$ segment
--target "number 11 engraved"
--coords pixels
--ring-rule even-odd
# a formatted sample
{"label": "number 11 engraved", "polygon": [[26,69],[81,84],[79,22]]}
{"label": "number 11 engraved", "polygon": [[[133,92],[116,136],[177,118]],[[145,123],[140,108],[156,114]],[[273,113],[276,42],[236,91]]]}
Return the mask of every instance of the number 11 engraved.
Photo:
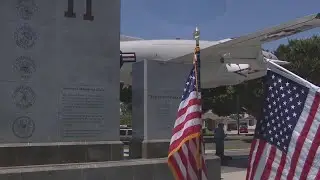
{"label": "number 11 engraved", "polygon": [[[92,14],[92,0],[86,0],[86,10],[84,15],[83,16],[83,20],[87,20],[92,21],[94,20],[94,16]],[[64,16],[68,18],[74,18],[76,17],[76,13],[74,11],[74,0],[68,0],[68,10],[66,11],[65,12]]]}
{"label": "number 11 engraved", "polygon": [[94,16],[92,14],[92,0],[86,0],[86,12],[83,17],[84,21],[85,20],[93,21],[94,20]]}
{"label": "number 11 engraved", "polygon": [[71,18],[75,18],[76,16],[76,15],[73,10],[74,8],[74,0],[68,0],[68,9],[69,10],[65,11],[65,17]]}

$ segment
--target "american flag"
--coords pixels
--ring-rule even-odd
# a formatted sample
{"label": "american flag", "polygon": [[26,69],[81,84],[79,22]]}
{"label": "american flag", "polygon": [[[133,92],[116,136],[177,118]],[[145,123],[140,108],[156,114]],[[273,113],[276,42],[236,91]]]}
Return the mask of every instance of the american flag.
{"label": "american flag", "polygon": [[[205,163],[203,156],[204,149],[203,149],[203,144],[201,138],[201,133],[202,127],[200,94],[197,90],[196,86],[195,67],[193,67],[190,73],[186,82],[180,105],[179,105],[177,118],[174,125],[173,132],[169,148],[168,163],[174,175],[176,180],[207,180],[207,173]],[[202,148],[201,150],[202,154],[200,154],[199,148]]]}
{"label": "american flag", "polygon": [[297,179],[303,180],[308,179],[313,180],[320,179],[320,112],[319,108],[320,96],[318,88],[310,83],[304,83],[291,75],[284,73],[268,70],[265,83],[265,98],[262,115],[263,115],[257,125],[254,139],[252,143],[249,158],[249,162],[246,179],[249,180],[257,179],[262,180],[280,180],[284,179],[288,180]]}

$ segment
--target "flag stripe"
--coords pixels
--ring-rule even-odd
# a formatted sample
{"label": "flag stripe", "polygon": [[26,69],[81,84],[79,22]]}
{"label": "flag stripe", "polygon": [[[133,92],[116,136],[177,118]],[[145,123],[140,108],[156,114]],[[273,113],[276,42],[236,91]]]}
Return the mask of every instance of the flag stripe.
{"label": "flag stripe", "polygon": [[319,168],[316,176],[316,177],[313,179],[318,180],[320,179],[320,170]]}
{"label": "flag stripe", "polygon": [[270,148],[270,152],[268,156],[267,161],[264,168],[263,173],[261,177],[261,179],[265,180],[269,179],[270,173],[271,173],[272,165],[274,161],[276,154],[276,148],[272,146]]}
{"label": "flag stripe", "polygon": [[[261,140],[258,141],[257,153],[256,151],[254,160],[253,165],[257,165],[259,162],[262,154],[264,150],[264,148],[266,144],[266,142]],[[252,169],[252,174],[250,178],[250,180],[254,180],[253,179],[255,176],[257,170],[257,166],[253,166]]]}
{"label": "flag stripe", "polygon": [[[255,173],[253,177],[255,177],[252,179],[259,180],[257,179],[261,180],[262,179],[262,175],[264,171],[264,169],[266,165],[267,161],[269,157],[271,147],[270,144],[266,143],[265,144],[265,145],[263,149],[262,150],[262,154],[260,156],[259,160],[256,165],[257,167]],[[263,180],[265,180],[264,178]]]}
{"label": "flag stripe", "polygon": [[168,162],[169,166],[171,169],[173,173],[176,180],[182,180],[183,178],[182,172],[180,171],[179,166],[175,158],[173,157],[175,156],[172,156],[168,158]]}
{"label": "flag stripe", "polygon": [[199,117],[200,115],[201,117],[201,112],[192,112],[188,113],[185,117],[185,120],[181,123],[175,127],[174,126],[173,132],[174,134],[180,132],[184,130],[185,125],[187,125],[187,123]]}
{"label": "flag stripe", "polygon": [[313,164],[309,173],[308,172],[308,177],[312,178],[310,179],[315,179],[318,171],[319,171],[320,167],[320,163],[319,165],[320,159],[320,147],[318,147],[317,150],[315,158],[313,162]]}
{"label": "flag stripe", "polygon": [[180,118],[181,114],[185,114],[187,108],[192,105],[197,105],[195,104],[201,105],[201,100],[200,102],[197,95],[200,93],[195,92],[191,92],[189,96],[184,100],[180,103],[178,110],[177,117],[178,117],[175,122],[175,124],[179,123],[180,121],[179,116]]}
{"label": "flag stripe", "polygon": [[196,97],[196,93],[192,93],[188,98],[185,103],[187,103],[183,108],[179,109],[177,116],[179,118],[175,121],[176,123],[177,124],[178,124],[182,122],[183,122],[184,118],[182,117],[181,116],[187,113],[187,111],[191,106],[195,105],[199,105],[199,106],[201,105],[199,99],[195,99]]}
{"label": "flag stripe", "polygon": [[171,151],[177,148],[180,148],[181,145],[187,141],[195,136],[200,136],[199,131],[201,131],[202,127],[202,125],[200,123],[196,124],[193,123],[195,122],[190,122],[191,125],[187,125],[189,126],[185,128],[185,130],[175,134],[172,138],[174,139],[170,146],[169,151]]}
{"label": "flag stripe", "polygon": [[[299,156],[297,164],[294,175],[294,178],[299,178],[306,179],[303,177],[307,177],[308,175],[308,173],[304,174],[302,174],[303,169],[304,171],[306,170],[310,171],[310,169],[304,169],[303,167],[305,163],[308,159],[308,154],[311,152],[315,152],[317,151],[317,147],[311,147],[314,146],[312,142],[315,142],[316,139],[315,138],[316,132],[319,126],[319,120],[318,116],[319,116],[318,110],[319,106],[319,102],[318,104],[318,107],[316,111],[316,115],[314,115],[314,118],[311,125],[305,141],[301,150],[301,152]],[[315,98],[320,95],[317,93],[315,93]],[[311,167],[313,159],[311,161],[310,167]],[[309,158],[311,158],[310,155]]]}
{"label": "flag stripe", "polygon": [[194,166],[192,166],[192,162],[194,162],[191,160],[195,159],[191,156],[190,157],[190,153],[194,153],[189,149],[190,147],[189,141],[190,142],[189,140],[183,147],[182,145],[183,153],[184,153],[187,160],[187,168],[188,178],[191,179],[196,179],[197,177],[197,176],[194,170]]}
{"label": "flag stripe", "polygon": [[282,174],[286,161],[286,155],[283,153],[282,153],[280,162],[278,168],[276,172],[275,180],[280,180]]}
{"label": "flag stripe", "polygon": [[281,162],[280,163],[281,159],[282,154],[283,155],[282,151],[277,148],[274,145],[273,148],[275,148],[275,155],[272,165],[270,174],[269,179],[276,179],[277,172],[277,168],[278,169]]}
{"label": "flag stripe", "polygon": [[189,173],[188,164],[187,158],[184,152],[185,144],[184,144],[181,146],[183,147],[178,150],[178,154],[180,157],[182,164],[180,165],[184,165],[183,166],[186,170],[185,169],[185,174],[184,178],[188,180],[189,179],[190,179]]}
{"label": "flag stripe", "polygon": [[173,145],[170,145],[169,150],[169,155],[167,156],[170,156],[174,153],[185,143],[186,143],[192,139],[200,136],[200,135],[199,133],[195,133],[193,134],[192,134],[188,136],[184,139],[181,141],[181,143],[175,148],[171,146]]}
{"label": "flag stripe", "polygon": [[[184,123],[189,120],[190,120],[189,114],[193,114],[198,112],[199,110],[199,105],[194,105],[190,106],[187,110],[187,112],[179,117],[179,120],[178,118],[176,125],[175,123],[174,131],[177,131],[177,129],[181,130],[179,128],[183,127]],[[195,114],[198,115],[200,114]]]}
{"label": "flag stripe", "polygon": [[195,146],[192,140],[191,140],[186,144],[188,144],[187,153],[188,154],[189,166],[191,168],[188,168],[190,173],[190,176],[194,179],[196,179],[197,176],[194,170],[197,169],[196,164],[196,160],[194,155],[196,150]]}
{"label": "flag stripe", "polygon": [[313,102],[314,102],[315,92],[311,90],[309,92],[303,109],[302,114],[301,114],[294,131],[292,132],[296,134],[293,136],[292,136],[286,157],[285,164],[281,174],[281,179],[287,179],[291,165],[292,160],[297,144],[298,138],[302,131],[307,118],[308,118],[311,111],[310,112]]}
{"label": "flag stripe", "polygon": [[251,144],[251,148],[250,150],[248,162],[249,162],[247,170],[246,179],[247,180],[249,179],[250,174],[252,166],[252,159],[254,159],[253,155],[255,154],[253,153],[256,149],[256,145],[257,141],[255,138]]}
{"label": "flag stripe", "polygon": [[311,107],[311,109],[308,117],[305,123],[302,131],[300,134],[296,143],[296,147],[292,157],[291,164],[289,172],[287,179],[290,180],[292,180],[294,176],[297,164],[304,142],[306,139],[311,126],[318,108],[319,104],[320,97],[319,94],[316,94],[315,98]]}
{"label": "flag stripe", "polygon": [[[191,113],[194,113],[199,111],[200,106],[197,104],[190,104],[190,106],[189,106],[185,109],[186,111],[178,117],[177,121],[176,121],[174,129],[181,127],[181,123],[182,125],[186,120],[187,116]],[[188,118],[187,120],[189,120]]]}
{"label": "flag stripe", "polygon": [[181,152],[180,149],[181,151],[181,147],[177,152],[178,153],[173,154],[173,156],[175,159],[178,165],[179,169],[180,172],[181,170],[182,178],[185,179],[186,179],[187,169],[186,171],[186,166],[184,165],[182,160],[180,156]]}
{"label": "flag stripe", "polygon": [[[313,163],[315,157],[319,146],[320,144],[320,120],[319,104],[318,103],[318,108],[309,133],[308,134],[308,139],[311,140],[312,138],[312,143],[305,143],[310,145],[302,147],[307,150],[309,150],[306,159],[304,159],[304,162],[299,162],[302,164],[304,164],[302,169],[300,169],[301,175],[300,174],[300,179],[305,179],[307,178],[312,166],[318,166],[319,169],[319,167],[318,165]],[[319,93],[316,93],[316,97],[319,96]]]}
{"label": "flag stripe", "polygon": [[256,143],[254,144],[256,144],[254,148],[255,148],[253,152],[253,154],[251,158],[251,163],[250,164],[251,168],[249,176],[247,180],[251,179],[252,176],[254,176],[253,173],[254,162],[256,157],[257,149],[258,151],[259,141],[261,140],[255,139]]}

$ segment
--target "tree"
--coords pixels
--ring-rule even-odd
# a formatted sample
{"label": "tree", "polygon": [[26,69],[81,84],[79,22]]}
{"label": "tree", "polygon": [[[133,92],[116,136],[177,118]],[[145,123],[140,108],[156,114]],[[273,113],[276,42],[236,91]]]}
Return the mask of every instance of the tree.
{"label": "tree", "polygon": [[261,112],[264,99],[263,98],[263,78],[264,77],[248,81],[243,83],[243,85],[244,87],[242,92],[240,92],[240,101],[241,107],[243,107],[247,113],[252,115],[257,118],[259,117]]}
{"label": "tree", "polygon": [[212,89],[205,89],[201,92],[203,92],[203,111],[211,110],[216,114],[220,116],[226,116],[237,113],[237,94],[239,97],[239,113],[247,112],[252,115],[257,116],[260,112],[263,92],[262,89],[263,84],[262,83],[262,78],[252,80],[233,86],[227,86],[219,87]]}
{"label": "tree", "polygon": [[127,104],[126,104],[122,102],[120,104],[120,124],[123,125],[129,125],[130,127],[132,120],[132,114],[131,109],[128,108]]}
{"label": "tree", "polygon": [[120,85],[120,102],[122,102],[126,104],[131,104],[132,100],[132,87],[130,86],[124,86]]}
{"label": "tree", "polygon": [[235,98],[234,98],[236,94],[236,89],[232,86],[221,86],[223,87],[219,87],[211,89],[203,89],[202,92],[203,101],[202,99],[203,106],[202,108],[204,112],[209,111],[207,110],[212,110],[212,112],[220,116],[230,115],[229,114],[235,111],[236,107]]}
{"label": "tree", "polygon": [[320,75],[319,77],[320,71],[320,36],[315,36],[305,39],[301,39],[289,40],[288,45],[281,45],[276,49],[275,54],[279,59],[288,61],[291,63],[286,66],[289,70],[297,74],[303,78],[317,85],[320,85]]}
{"label": "tree", "polygon": [[120,111],[121,109],[120,124],[123,125],[131,125],[132,117],[132,87],[130,86],[124,86],[126,87],[121,86],[120,91]]}

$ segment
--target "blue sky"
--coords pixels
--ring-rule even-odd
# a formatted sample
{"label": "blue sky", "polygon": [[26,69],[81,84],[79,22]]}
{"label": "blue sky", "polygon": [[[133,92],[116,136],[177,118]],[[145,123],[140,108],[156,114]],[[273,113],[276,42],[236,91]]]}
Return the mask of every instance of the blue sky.
{"label": "blue sky", "polygon": [[[139,37],[146,39],[166,39],[179,37],[183,39],[191,39],[195,26],[199,26],[201,33],[201,39],[206,40],[217,40],[244,35],[259,30],[272,26],[278,25],[297,18],[320,12],[320,0],[226,0],[136,0],[121,0],[121,34]],[[320,27],[289,38],[305,38],[315,34],[320,35]],[[282,43],[286,43],[287,39],[281,40],[265,44],[264,43],[263,47],[272,50]],[[194,2],[199,2],[199,5],[194,5]]]}

